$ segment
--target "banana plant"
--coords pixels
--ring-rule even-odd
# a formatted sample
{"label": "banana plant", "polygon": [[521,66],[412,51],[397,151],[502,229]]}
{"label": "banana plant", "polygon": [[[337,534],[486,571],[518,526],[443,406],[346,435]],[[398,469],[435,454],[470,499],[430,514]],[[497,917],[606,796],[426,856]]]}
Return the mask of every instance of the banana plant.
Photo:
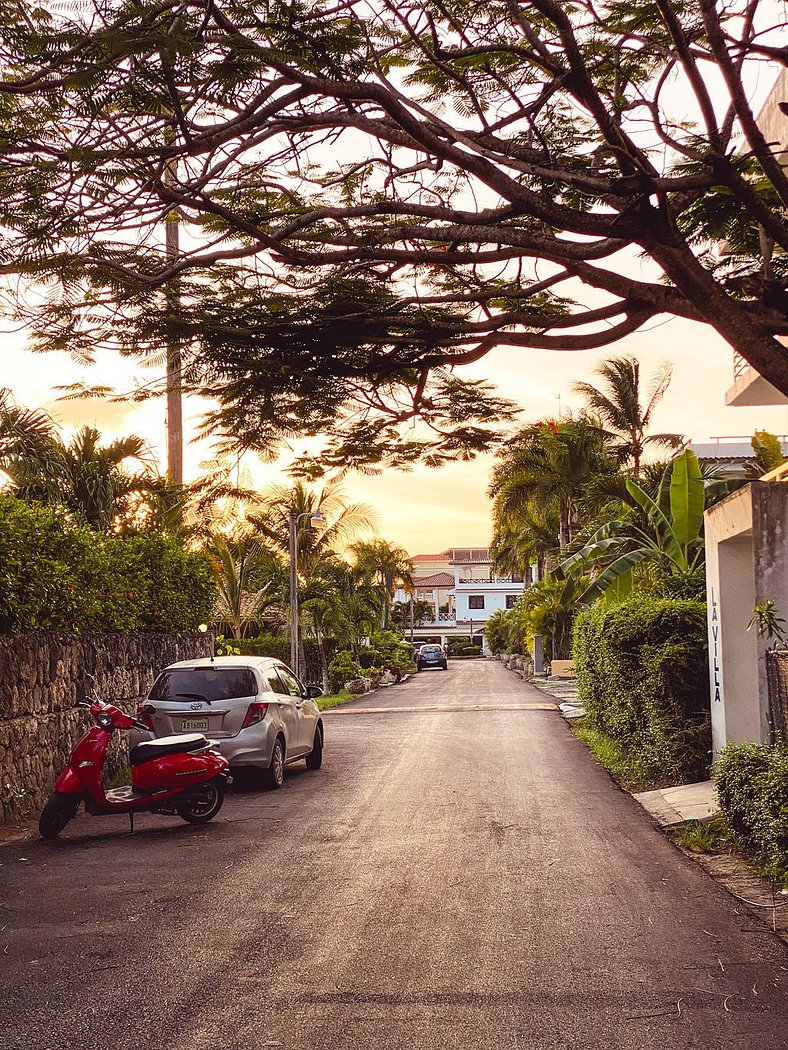
{"label": "banana plant", "polygon": [[672,469],[665,470],[655,497],[650,496],[634,479],[627,479],[626,486],[630,499],[644,513],[647,525],[643,526],[630,520],[618,519],[607,522],[588,539],[582,548],[562,562],[552,573],[556,578],[565,580],[567,592],[577,592],[580,578],[588,579],[587,585],[578,596],[579,605],[590,603],[615,587],[620,595],[631,583],[631,572],[637,565],[647,562],[659,564],[669,573],[689,573],[701,563],[704,553],[701,535],[706,498],[704,480],[696,454],[688,448],[672,461]]}

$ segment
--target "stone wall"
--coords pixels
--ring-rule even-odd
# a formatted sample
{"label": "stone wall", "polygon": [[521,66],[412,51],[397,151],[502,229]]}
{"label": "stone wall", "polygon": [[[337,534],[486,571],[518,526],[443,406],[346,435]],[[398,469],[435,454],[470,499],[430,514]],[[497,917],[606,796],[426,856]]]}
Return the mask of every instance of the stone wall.
{"label": "stone wall", "polygon": [[[0,822],[21,817],[43,805],[74,744],[91,723],[84,710],[75,705],[89,693],[118,703],[124,710],[133,711],[138,701],[147,693],[158,671],[171,662],[211,655],[213,635],[115,634],[74,636],[76,635],[33,634],[0,636]],[[124,763],[126,734],[117,733],[108,776]],[[95,684],[86,675],[94,675]]]}

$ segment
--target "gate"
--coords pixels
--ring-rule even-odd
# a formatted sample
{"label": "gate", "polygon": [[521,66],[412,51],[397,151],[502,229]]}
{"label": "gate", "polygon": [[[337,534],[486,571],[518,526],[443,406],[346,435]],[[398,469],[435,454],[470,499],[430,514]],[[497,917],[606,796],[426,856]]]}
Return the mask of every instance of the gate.
{"label": "gate", "polygon": [[769,720],[771,729],[772,743],[779,743],[788,744],[788,649],[768,649],[765,654],[767,671],[769,714]]}

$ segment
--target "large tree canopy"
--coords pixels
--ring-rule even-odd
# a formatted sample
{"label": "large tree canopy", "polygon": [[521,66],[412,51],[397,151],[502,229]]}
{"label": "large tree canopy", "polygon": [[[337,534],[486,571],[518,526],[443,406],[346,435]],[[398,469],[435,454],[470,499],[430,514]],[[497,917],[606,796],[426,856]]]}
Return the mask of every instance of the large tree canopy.
{"label": "large tree canopy", "polygon": [[[268,444],[282,434],[330,430],[340,445],[350,417],[362,464],[391,453],[395,425],[423,412],[432,430],[411,444],[410,455],[459,456],[483,446],[504,406],[483,389],[462,387],[453,370],[501,345],[572,351],[608,345],[666,313],[707,323],[775,385],[788,393],[788,353],[777,337],[788,335],[788,175],[748,101],[756,75],[773,76],[786,58],[777,43],[784,5],[773,0],[610,0],[327,0],[309,4],[288,0],[89,0],[70,6],[0,0],[0,206],[6,235],[0,255],[4,270],[52,282],[33,302],[40,344],[88,353],[104,343],[149,354],[176,336],[187,353],[187,378],[218,396],[221,423],[248,443]],[[166,255],[161,229],[167,217],[182,228],[180,256]]]}

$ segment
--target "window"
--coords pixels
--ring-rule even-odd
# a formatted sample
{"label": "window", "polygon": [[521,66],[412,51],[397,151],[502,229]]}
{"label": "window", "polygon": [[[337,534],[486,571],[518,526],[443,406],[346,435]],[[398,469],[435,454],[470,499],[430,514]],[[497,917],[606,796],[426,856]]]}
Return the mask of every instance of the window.
{"label": "window", "polygon": [[275,669],[271,669],[267,674],[267,679],[269,687],[273,693],[284,695],[290,695],[289,691],[277,673]]}
{"label": "window", "polygon": [[468,602],[469,600],[469,609],[474,610],[483,610],[485,607],[484,595],[469,595]]}
{"label": "window", "polygon": [[258,691],[255,676],[252,670],[243,668],[232,668],[211,666],[191,669],[176,669],[163,672],[156,681],[149,695],[149,700],[171,701],[183,698],[202,699],[209,701],[218,701],[257,696]]}
{"label": "window", "polygon": [[285,684],[287,692],[292,696],[301,698],[303,696],[303,692],[299,682],[293,674],[286,667],[279,665],[277,671],[279,676]]}
{"label": "window", "polygon": [[506,609],[512,609],[515,605],[519,596],[517,595],[507,594],[505,597],[506,605]]}

